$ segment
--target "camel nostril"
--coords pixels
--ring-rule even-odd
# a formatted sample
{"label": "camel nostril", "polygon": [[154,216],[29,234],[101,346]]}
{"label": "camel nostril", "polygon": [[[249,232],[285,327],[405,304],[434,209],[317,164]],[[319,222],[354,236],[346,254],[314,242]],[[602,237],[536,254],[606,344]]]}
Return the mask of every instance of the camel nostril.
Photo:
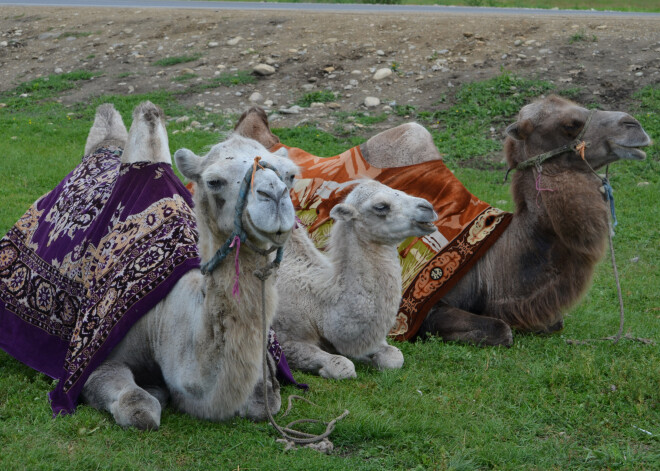
{"label": "camel nostril", "polygon": [[429,220],[433,220],[437,219],[437,215],[433,207],[430,203],[426,202],[422,202],[424,203],[420,203],[417,207],[420,212],[421,216]]}

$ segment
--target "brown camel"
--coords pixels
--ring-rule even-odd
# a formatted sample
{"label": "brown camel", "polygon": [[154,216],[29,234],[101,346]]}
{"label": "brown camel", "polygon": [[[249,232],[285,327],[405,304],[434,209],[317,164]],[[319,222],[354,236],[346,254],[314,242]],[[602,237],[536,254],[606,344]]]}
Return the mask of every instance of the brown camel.
{"label": "brown camel", "polygon": [[[522,107],[517,122],[507,127],[504,151],[510,169],[516,169],[522,162],[557,149],[561,151],[537,165],[521,165],[513,176],[511,190],[516,208],[510,226],[486,253],[429,312],[416,335],[437,335],[446,340],[488,345],[511,345],[512,329],[535,332],[552,332],[563,328],[563,312],[578,301],[589,287],[595,266],[605,253],[609,224],[609,208],[601,179],[592,171],[619,160],[643,160],[646,154],[638,149],[652,142],[637,120],[624,112],[590,111],[568,100],[552,96]],[[397,167],[441,159],[429,132],[418,124],[408,123],[376,135],[359,147],[367,163],[380,168]],[[265,114],[261,110],[251,109],[242,116],[236,131],[259,140],[268,148],[279,140],[270,132]],[[577,138],[589,144],[581,155],[572,148]]]}

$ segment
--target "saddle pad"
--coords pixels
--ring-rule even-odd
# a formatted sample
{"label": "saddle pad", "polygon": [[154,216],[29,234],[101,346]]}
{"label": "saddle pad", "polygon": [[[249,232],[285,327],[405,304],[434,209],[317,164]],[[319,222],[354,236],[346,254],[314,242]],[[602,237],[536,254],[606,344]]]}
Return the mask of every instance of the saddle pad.
{"label": "saddle pad", "polygon": [[448,292],[485,252],[506,228],[512,215],[491,206],[472,195],[444,164],[441,160],[394,168],[377,168],[366,162],[358,146],[336,156],[324,158],[312,155],[303,150],[278,143],[270,149],[271,153],[285,147],[289,156],[301,169],[291,194],[299,218],[306,226],[316,246],[322,249],[327,245],[332,219],[328,216],[332,207],[344,199],[358,180],[366,178],[375,180],[411,195],[427,199],[434,207],[437,213],[436,232],[421,238],[411,238],[400,244],[399,251],[402,268],[402,301],[390,336],[398,340],[408,340],[415,335],[432,306]]}
{"label": "saddle pad", "polygon": [[90,154],[53,190],[36,201],[0,242],[0,347],[25,364],[60,381],[49,395],[54,415],[73,412],[80,392],[90,373],[103,361],[134,323],[164,297],[183,274],[199,265],[196,228],[191,197],[168,164],[139,163],[120,164],[121,148],[107,147]]}

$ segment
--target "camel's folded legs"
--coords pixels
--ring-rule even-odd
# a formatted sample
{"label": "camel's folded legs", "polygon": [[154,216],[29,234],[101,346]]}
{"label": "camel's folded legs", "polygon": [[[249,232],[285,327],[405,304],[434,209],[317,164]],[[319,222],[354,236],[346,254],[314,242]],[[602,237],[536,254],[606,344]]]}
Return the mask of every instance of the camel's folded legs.
{"label": "camel's folded legs", "polygon": [[114,361],[106,361],[99,366],[90,376],[84,385],[81,396],[83,400],[95,408],[105,410],[111,413],[118,424],[123,427],[129,427],[133,426],[141,430],[154,430],[160,427],[161,403],[156,397],[137,385],[132,372],[128,366],[122,363]]}
{"label": "camel's folded legs", "polygon": [[[239,415],[254,421],[264,421],[268,419],[263,393],[263,380],[261,372],[258,381],[246,402],[239,410]],[[271,355],[267,355],[268,366],[266,391],[268,395],[268,404],[271,415],[277,414],[281,407],[280,384],[276,377],[276,367],[274,359]]]}
{"label": "camel's folded legs", "polygon": [[513,341],[511,328],[502,320],[490,317],[474,314],[452,306],[440,300],[430,311],[419,331],[421,335],[436,335],[447,341],[455,341],[479,345],[499,345],[510,346]]}
{"label": "camel's folded legs", "polygon": [[384,338],[382,345],[373,353],[363,357],[357,358],[357,360],[371,365],[381,370],[390,369],[401,369],[404,363],[404,358],[402,352],[396,347],[388,344]]}
{"label": "camel's folded legs", "polygon": [[282,343],[283,352],[285,352],[289,366],[295,369],[313,373],[329,379],[343,379],[356,377],[355,367],[352,361],[343,356],[326,352],[316,345],[309,343],[294,341],[289,341]]}

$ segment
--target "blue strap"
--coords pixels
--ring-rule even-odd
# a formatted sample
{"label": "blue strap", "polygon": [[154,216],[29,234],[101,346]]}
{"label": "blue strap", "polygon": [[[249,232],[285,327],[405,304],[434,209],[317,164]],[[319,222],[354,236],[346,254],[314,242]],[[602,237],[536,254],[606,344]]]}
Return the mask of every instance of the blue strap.
{"label": "blue strap", "polygon": [[616,227],[618,223],[615,212],[615,207],[613,193],[613,189],[609,182],[607,178],[603,178],[603,188],[605,189],[606,195],[610,205],[610,209],[612,217],[612,227]]}

